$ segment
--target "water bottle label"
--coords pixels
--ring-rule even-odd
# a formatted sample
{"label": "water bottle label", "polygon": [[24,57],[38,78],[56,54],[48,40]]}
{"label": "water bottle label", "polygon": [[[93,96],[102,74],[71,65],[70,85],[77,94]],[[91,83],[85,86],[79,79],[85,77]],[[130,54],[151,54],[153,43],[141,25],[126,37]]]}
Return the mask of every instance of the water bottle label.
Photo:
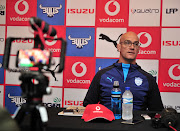
{"label": "water bottle label", "polygon": [[116,95],[112,94],[111,97],[115,98],[119,97],[117,98],[121,97],[120,93],[119,95]]}
{"label": "water bottle label", "polygon": [[123,103],[126,104],[132,104],[133,102],[133,98],[123,98]]}
{"label": "water bottle label", "polygon": [[112,91],[111,94],[117,94],[118,95],[122,93],[119,91],[118,92]]}

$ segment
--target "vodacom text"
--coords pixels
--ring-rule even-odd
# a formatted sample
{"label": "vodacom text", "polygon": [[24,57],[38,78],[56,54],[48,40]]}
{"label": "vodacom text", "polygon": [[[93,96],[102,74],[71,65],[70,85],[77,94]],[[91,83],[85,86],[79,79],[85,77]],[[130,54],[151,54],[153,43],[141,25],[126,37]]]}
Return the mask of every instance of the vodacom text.
{"label": "vodacom text", "polygon": [[89,80],[81,80],[74,78],[76,79],[67,79],[67,83],[71,83],[80,84],[90,84],[92,82]]}
{"label": "vodacom text", "polygon": [[166,87],[180,87],[180,83],[170,82],[172,83],[163,83],[163,86]]}

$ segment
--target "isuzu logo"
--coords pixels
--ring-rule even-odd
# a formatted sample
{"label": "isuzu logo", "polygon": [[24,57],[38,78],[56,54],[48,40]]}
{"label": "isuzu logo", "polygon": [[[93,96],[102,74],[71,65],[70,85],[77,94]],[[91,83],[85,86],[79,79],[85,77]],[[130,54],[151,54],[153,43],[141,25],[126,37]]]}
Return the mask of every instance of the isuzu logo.
{"label": "isuzu logo", "polygon": [[163,41],[163,46],[180,46],[180,41]]}
{"label": "isuzu logo", "polygon": [[95,13],[95,9],[68,9],[67,13],[68,11],[68,14],[94,14]]}

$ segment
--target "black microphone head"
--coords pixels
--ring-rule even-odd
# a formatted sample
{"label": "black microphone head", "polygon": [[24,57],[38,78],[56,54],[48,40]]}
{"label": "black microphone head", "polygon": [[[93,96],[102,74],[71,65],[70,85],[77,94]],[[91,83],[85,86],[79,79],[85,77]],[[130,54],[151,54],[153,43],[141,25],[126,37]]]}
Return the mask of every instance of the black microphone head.
{"label": "black microphone head", "polygon": [[171,124],[171,126],[175,126],[177,124],[178,116],[177,111],[175,109],[171,108],[165,108],[161,113],[161,122],[167,127],[169,127]]}
{"label": "black microphone head", "polygon": [[[40,29],[42,24],[43,19],[42,21],[40,18],[35,17],[31,17],[29,21],[31,26],[33,29],[33,30],[37,31],[37,28],[33,25],[36,24]],[[50,37],[51,36],[55,36],[56,35],[56,31],[52,26],[47,23],[44,21],[45,22],[44,28],[42,29],[43,33],[48,33],[48,32],[50,28],[50,26],[51,26],[52,30],[51,28],[51,32],[49,32]]]}
{"label": "black microphone head", "polygon": [[37,29],[34,25],[34,24],[38,25],[39,28],[41,25],[41,21],[37,19],[39,18],[35,17],[31,17],[29,20],[29,22],[31,26],[33,29],[33,30],[37,31]]}

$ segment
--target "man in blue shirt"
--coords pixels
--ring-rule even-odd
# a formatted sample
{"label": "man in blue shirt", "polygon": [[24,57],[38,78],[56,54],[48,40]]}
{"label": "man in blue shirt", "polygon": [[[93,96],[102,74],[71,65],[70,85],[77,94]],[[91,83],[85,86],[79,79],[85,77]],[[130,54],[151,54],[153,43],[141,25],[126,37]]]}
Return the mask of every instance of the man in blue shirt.
{"label": "man in blue shirt", "polygon": [[120,56],[118,61],[112,65],[101,70],[97,72],[90,86],[83,103],[83,106],[87,106],[89,104],[94,104],[99,103],[105,106],[110,109],[111,105],[111,91],[113,87],[113,82],[115,81],[119,81],[120,87],[122,94],[125,90],[125,87],[130,87],[130,89],[133,95],[133,109],[136,110],[145,110],[160,111],[163,109],[163,105],[158,87],[158,86],[155,80],[152,75],[151,75],[142,69],[141,68],[136,62],[136,58],[138,53],[140,49],[140,45],[138,36],[133,32],[127,32],[121,36],[119,44],[117,44],[117,49],[120,53]]}

